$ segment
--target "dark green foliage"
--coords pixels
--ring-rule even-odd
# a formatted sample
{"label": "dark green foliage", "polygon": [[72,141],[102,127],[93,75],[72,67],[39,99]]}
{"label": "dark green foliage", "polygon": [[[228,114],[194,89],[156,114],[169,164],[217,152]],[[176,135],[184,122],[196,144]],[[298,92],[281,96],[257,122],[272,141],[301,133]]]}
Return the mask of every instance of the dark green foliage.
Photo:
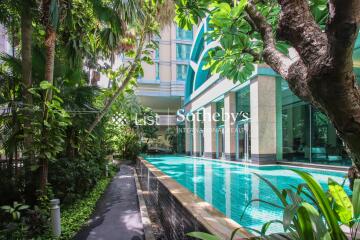
{"label": "dark green foliage", "polygon": [[49,182],[54,190],[54,194],[60,199],[62,204],[71,204],[75,200],[80,198],[90,191],[97,182],[102,179],[105,175],[105,166],[106,162],[103,155],[102,157],[98,156],[98,158],[94,157],[78,157],[73,159],[61,158],[57,161],[50,164],[49,167]]}
{"label": "dark green foliage", "polygon": [[62,234],[60,239],[72,239],[76,232],[80,230],[80,229],[86,222],[89,218],[95,207],[98,200],[102,195],[111,179],[109,178],[103,179],[98,182],[88,195],[83,198],[76,201],[69,207],[64,209],[62,213],[61,221],[62,225]]}
{"label": "dark green foliage", "polygon": [[49,212],[43,209],[36,206],[32,209],[27,205],[21,204],[14,202],[13,205],[2,206],[0,210],[0,218],[3,220],[0,224],[0,239],[3,240],[27,239],[31,239],[49,232],[48,223],[49,216]]}

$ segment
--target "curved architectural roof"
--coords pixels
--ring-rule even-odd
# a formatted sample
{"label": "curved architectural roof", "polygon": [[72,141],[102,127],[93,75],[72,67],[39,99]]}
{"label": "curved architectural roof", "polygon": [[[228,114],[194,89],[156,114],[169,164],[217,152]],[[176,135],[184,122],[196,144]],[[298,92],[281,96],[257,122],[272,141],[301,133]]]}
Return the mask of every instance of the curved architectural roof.
{"label": "curved architectural roof", "polygon": [[209,31],[209,27],[208,20],[204,19],[198,28],[199,30],[195,38],[191,51],[190,60],[190,64],[188,69],[185,90],[185,103],[189,101],[191,94],[203,84],[210,76],[210,69],[202,69],[206,63],[204,60],[207,56],[209,50],[219,45],[219,43],[215,41],[205,41],[205,32]]}
{"label": "curved architectural roof", "polygon": [[[198,29],[199,29],[194,42],[192,46],[190,58],[190,64],[187,73],[187,77],[185,87],[185,104],[189,102],[191,98],[192,93],[202,86],[211,76],[210,69],[202,69],[206,63],[205,59],[207,56],[209,50],[215,47],[220,46],[220,43],[216,41],[205,41],[205,34],[210,30],[209,23],[209,18],[205,18],[201,23]],[[355,44],[353,57],[354,63],[354,69],[357,75],[360,75],[360,35],[359,35]]]}

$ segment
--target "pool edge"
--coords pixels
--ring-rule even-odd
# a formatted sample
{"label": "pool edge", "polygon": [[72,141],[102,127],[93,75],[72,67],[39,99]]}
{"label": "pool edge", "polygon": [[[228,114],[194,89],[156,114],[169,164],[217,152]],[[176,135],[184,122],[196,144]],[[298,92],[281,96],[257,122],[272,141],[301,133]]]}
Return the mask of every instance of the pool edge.
{"label": "pool edge", "polygon": [[216,209],[210,204],[206,202],[197,196],[160,170],[143,158],[139,156],[137,166],[137,170],[139,170],[138,166],[142,164],[155,176],[156,180],[160,182],[169,192],[173,197],[175,197],[182,207],[188,211],[200,225],[204,227],[208,232],[217,236],[223,239],[229,239],[232,233],[235,229],[239,228],[236,235],[237,239],[247,239],[255,236],[250,233],[243,227],[230,218],[228,218],[222,213]]}

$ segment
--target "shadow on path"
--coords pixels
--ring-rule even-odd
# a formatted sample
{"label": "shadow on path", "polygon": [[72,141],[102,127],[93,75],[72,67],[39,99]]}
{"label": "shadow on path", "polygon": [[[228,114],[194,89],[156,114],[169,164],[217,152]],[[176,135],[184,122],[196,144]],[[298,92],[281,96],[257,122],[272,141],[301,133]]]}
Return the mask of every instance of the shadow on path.
{"label": "shadow on path", "polygon": [[132,167],[128,165],[122,164],[119,171],[112,181],[102,197],[97,204],[96,209],[90,220],[88,225],[83,228],[75,237],[76,240],[144,240],[143,226],[141,220],[134,176]]}

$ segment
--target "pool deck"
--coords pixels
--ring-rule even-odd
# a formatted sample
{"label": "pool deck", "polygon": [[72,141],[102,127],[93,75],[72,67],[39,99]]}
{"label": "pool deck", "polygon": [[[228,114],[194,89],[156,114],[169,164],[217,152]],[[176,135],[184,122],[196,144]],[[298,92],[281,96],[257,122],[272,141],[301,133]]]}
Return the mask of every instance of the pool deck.
{"label": "pool deck", "polygon": [[96,209],[91,218],[88,225],[83,228],[75,237],[74,239],[81,240],[127,240],[141,240],[145,239],[145,234],[143,222],[142,203],[138,204],[141,199],[138,198],[138,193],[134,173],[134,169],[131,165],[122,164],[119,171],[110,184],[103,196],[97,204]]}

